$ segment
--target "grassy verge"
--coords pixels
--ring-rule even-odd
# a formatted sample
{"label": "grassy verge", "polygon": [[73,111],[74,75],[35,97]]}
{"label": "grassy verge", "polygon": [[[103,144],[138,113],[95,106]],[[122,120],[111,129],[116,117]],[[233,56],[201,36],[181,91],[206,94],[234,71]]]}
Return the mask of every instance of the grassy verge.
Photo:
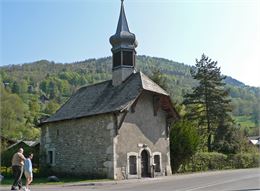
{"label": "grassy verge", "polygon": [[238,125],[239,123],[241,127],[248,127],[250,128],[255,127],[255,123],[253,121],[251,116],[234,116],[235,121]]}
{"label": "grassy verge", "polygon": [[[41,184],[60,184],[71,183],[88,182],[95,182],[108,181],[111,179],[94,179],[92,180],[80,178],[60,178],[60,182],[48,182],[47,177],[45,178],[35,178],[32,183],[32,185]],[[12,178],[7,177],[6,179],[5,177],[1,183],[1,185],[12,185],[14,179]],[[25,182],[25,178],[22,178],[23,184],[24,186]]]}

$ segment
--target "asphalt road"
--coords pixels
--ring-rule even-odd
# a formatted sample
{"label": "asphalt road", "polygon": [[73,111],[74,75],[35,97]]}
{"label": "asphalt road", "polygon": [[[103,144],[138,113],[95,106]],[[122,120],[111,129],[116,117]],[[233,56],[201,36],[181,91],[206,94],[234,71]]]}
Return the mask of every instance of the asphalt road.
{"label": "asphalt road", "polygon": [[[176,175],[165,177],[152,178],[140,179],[121,181],[114,181],[94,183],[80,183],[60,185],[31,185],[31,191],[94,191],[151,191],[253,191],[260,190],[260,168],[257,169],[247,169],[235,170],[219,171],[198,173],[182,175]],[[10,189],[10,187],[1,187],[0,185],[1,190],[6,191]]]}

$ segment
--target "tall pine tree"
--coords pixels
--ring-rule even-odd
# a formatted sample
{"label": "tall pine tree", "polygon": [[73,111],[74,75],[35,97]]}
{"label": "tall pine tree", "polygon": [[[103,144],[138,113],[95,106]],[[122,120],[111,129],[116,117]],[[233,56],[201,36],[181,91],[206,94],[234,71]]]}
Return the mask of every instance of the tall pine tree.
{"label": "tall pine tree", "polygon": [[207,140],[207,147],[209,152],[213,151],[212,150],[212,139],[215,134],[217,128],[219,124],[227,121],[231,121],[231,118],[229,114],[231,110],[230,104],[231,100],[228,97],[228,92],[224,89],[225,83],[222,81],[226,78],[221,75],[220,69],[217,65],[217,61],[213,61],[203,54],[200,60],[196,60],[195,69],[191,70],[191,74],[194,79],[198,81],[198,86],[193,88],[193,92],[185,95],[184,102],[183,102],[186,106],[188,111],[187,116],[190,119],[197,121],[201,134],[206,136]]}

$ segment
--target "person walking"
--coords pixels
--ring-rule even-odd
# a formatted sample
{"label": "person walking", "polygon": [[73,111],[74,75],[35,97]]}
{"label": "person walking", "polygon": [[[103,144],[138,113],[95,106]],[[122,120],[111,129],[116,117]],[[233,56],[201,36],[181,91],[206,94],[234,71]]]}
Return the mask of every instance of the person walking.
{"label": "person walking", "polygon": [[24,190],[26,191],[30,191],[29,186],[30,184],[33,180],[32,164],[33,153],[30,153],[27,159],[25,160],[24,165],[24,174],[26,178],[26,185]]}
{"label": "person walking", "polygon": [[23,154],[24,151],[23,148],[19,148],[18,152],[13,155],[12,160],[12,168],[14,179],[14,181],[12,185],[11,190],[18,190],[17,187],[18,185],[19,189],[19,191],[22,187],[22,182],[21,178],[23,173],[24,160],[26,160],[26,159]]}

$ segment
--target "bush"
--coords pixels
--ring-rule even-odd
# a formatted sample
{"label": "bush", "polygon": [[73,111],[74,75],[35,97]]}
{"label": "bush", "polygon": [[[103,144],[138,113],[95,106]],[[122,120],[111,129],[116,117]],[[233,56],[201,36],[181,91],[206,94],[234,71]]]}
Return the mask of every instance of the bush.
{"label": "bush", "polygon": [[221,153],[213,152],[207,153],[209,152],[200,152],[198,153],[197,153],[192,157],[190,165],[192,171],[200,171],[213,170],[217,170],[226,169],[227,167],[227,155]]}
{"label": "bush", "polygon": [[260,153],[238,153],[240,154],[230,155],[229,160],[233,168],[250,168],[259,167],[260,159],[259,160],[260,154]]}
{"label": "bush", "polygon": [[3,175],[5,177],[12,177],[12,171],[11,167],[9,167],[1,166],[0,171],[1,169],[0,174]]}
{"label": "bush", "polygon": [[221,153],[213,152],[199,152],[194,155],[186,165],[181,165],[178,172],[194,172],[199,171],[216,170],[231,169],[231,168],[235,169],[244,168],[252,168],[259,167],[260,165],[260,153],[241,153],[237,154],[227,155]]}
{"label": "bush", "polygon": [[185,120],[181,120],[171,126],[170,135],[170,143],[171,159],[172,171],[174,172],[178,172],[178,171],[181,166],[182,165],[187,163],[193,154],[195,154],[197,150],[199,143],[199,136],[197,130],[191,122]]}
{"label": "bush", "polygon": [[[12,167],[9,167],[1,166],[0,171],[1,169],[0,174],[3,175],[5,177],[12,178],[13,176]],[[37,168],[33,168],[33,176],[35,177],[39,177],[39,169]]]}

